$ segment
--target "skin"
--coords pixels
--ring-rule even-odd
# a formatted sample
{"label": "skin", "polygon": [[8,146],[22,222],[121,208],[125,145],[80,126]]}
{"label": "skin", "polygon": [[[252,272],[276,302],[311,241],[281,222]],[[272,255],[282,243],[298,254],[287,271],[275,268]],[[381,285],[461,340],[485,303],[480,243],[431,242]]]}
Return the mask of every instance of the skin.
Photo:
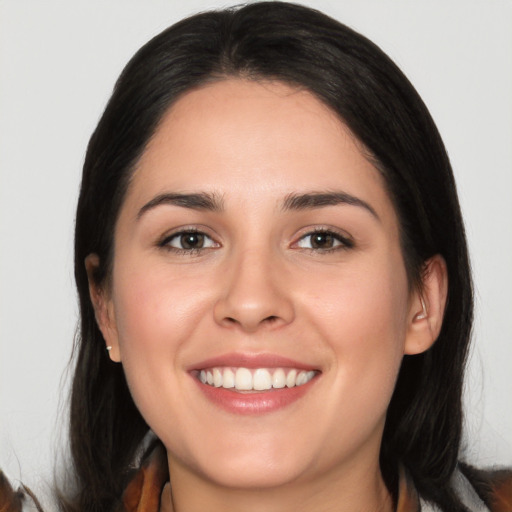
{"label": "skin", "polygon": [[[400,246],[398,220],[380,174],[368,161],[348,128],[323,104],[312,95],[283,84],[227,79],[187,93],[168,111],[141,158],[130,185],[116,225],[113,273],[108,290],[91,283],[91,298],[112,359],[122,362],[133,398],[145,419],[167,448],[174,509],[180,512],[201,510],[264,511],[392,510],[392,503],[381,476],[378,460],[385,417],[403,355],[427,351],[439,333],[446,295],[446,269],[441,256],[427,261],[422,293],[429,314],[423,318],[419,291],[410,291]],[[233,352],[248,354],[277,354],[314,366],[320,373],[304,397],[278,411],[246,416],[225,411],[205,398],[187,369],[201,360]],[[290,194],[342,191],[368,204],[339,204],[298,210],[283,208]],[[222,202],[222,212],[164,204],[140,209],[164,193],[210,193]],[[181,237],[171,235],[192,227],[207,235],[203,249],[179,251]],[[311,234],[321,229],[335,234],[322,247],[313,246]],[[93,254],[85,261],[90,276],[99,259]]]}

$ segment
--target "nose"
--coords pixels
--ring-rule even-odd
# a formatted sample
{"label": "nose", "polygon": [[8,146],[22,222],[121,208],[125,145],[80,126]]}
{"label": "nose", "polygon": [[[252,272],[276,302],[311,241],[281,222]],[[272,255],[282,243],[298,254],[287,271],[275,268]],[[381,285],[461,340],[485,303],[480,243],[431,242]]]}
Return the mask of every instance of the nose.
{"label": "nose", "polygon": [[246,332],[252,333],[264,328],[279,328],[292,322],[295,314],[290,292],[290,284],[287,280],[287,272],[279,266],[276,258],[262,250],[255,249],[244,253],[232,259],[229,263],[229,270],[220,278],[224,284],[222,291],[214,306],[214,313],[215,321],[220,325],[227,327],[236,327]]}

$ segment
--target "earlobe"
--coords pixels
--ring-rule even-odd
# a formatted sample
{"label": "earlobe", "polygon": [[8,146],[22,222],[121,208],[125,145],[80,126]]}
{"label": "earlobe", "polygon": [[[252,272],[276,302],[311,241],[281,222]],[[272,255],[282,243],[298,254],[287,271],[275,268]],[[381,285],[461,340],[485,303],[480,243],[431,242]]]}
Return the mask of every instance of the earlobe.
{"label": "earlobe", "polygon": [[111,360],[115,362],[120,362],[120,356],[117,329],[115,323],[115,318],[112,303],[107,294],[108,292],[97,281],[96,274],[100,264],[99,255],[91,253],[85,259],[85,266],[88,278],[89,290],[90,298],[94,309],[96,322],[102,334],[105,341],[105,348]]}
{"label": "earlobe", "polygon": [[409,322],[404,352],[411,355],[421,353],[429,349],[438,338],[442,326],[448,290],[448,275],[445,260],[441,255],[436,255],[425,262],[424,270],[422,274],[422,284],[421,289],[414,292],[410,303]]}

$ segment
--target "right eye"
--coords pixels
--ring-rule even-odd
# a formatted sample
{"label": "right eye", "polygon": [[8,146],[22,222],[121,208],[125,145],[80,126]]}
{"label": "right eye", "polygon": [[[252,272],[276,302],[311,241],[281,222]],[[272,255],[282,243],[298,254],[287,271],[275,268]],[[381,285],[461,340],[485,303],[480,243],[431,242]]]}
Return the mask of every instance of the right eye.
{"label": "right eye", "polygon": [[193,252],[215,247],[219,246],[213,239],[204,233],[198,231],[188,230],[173,233],[173,234],[165,238],[160,244],[162,247],[181,252]]}

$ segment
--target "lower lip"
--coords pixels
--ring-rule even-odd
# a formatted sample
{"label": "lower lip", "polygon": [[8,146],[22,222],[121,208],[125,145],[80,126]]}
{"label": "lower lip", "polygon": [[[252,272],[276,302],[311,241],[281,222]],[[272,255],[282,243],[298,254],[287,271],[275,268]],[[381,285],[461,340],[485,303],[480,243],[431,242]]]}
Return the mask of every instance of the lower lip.
{"label": "lower lip", "polygon": [[197,378],[193,378],[207,399],[230,413],[252,415],[267,413],[279,410],[293,403],[301,398],[309,391],[316,381],[319,376],[316,376],[304,385],[289,388],[275,389],[266,391],[242,393],[220,387],[216,387],[201,383]]}

